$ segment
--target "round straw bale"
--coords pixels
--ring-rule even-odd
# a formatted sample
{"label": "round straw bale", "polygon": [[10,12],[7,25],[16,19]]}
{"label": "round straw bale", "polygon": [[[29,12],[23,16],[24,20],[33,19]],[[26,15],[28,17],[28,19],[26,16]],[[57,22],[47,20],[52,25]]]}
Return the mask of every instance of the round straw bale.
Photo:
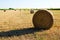
{"label": "round straw bale", "polygon": [[30,11],[31,14],[35,12],[34,11],[32,8]]}
{"label": "round straw bale", "polygon": [[6,10],[3,11],[6,12]]}
{"label": "round straw bale", "polygon": [[35,28],[48,29],[50,29],[52,27],[53,23],[53,17],[51,13],[52,12],[50,12],[46,10],[39,10],[34,14],[33,18],[32,22],[33,20],[33,24]]}

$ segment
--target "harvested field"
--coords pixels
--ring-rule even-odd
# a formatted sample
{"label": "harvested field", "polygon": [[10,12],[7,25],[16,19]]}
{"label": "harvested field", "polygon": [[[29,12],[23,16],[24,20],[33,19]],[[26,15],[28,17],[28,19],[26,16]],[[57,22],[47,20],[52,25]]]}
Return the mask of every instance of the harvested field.
{"label": "harvested field", "polygon": [[[29,10],[15,10],[17,11],[13,10],[9,10],[3,11],[5,10],[0,10],[0,40],[60,40],[60,10],[50,10],[53,14],[54,19],[54,23],[51,29],[47,30],[39,30],[32,28],[34,27],[32,23],[32,18],[34,14],[35,13],[32,14],[31,15]],[[36,12],[36,10],[33,11]]]}

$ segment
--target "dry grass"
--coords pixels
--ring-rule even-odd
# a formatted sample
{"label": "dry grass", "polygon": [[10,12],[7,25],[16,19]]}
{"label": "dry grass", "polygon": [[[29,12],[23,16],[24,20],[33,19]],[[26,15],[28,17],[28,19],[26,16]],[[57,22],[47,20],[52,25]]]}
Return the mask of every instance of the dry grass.
{"label": "dry grass", "polygon": [[5,13],[2,9],[2,12],[0,9],[0,28],[2,31],[5,30],[11,30],[18,29],[22,28],[20,29],[24,28],[28,28],[33,26],[32,23],[32,13],[31,15],[27,9],[27,11],[25,10],[20,10],[22,11],[18,10],[14,11],[15,10],[6,10],[6,11]]}
{"label": "dry grass", "polygon": [[[28,28],[33,27],[32,22],[32,18],[34,14],[30,14],[28,10],[20,10],[22,11],[18,10],[14,11],[15,10],[9,10],[11,11],[7,10],[5,13],[3,10],[0,10],[0,31],[5,31],[19,29]],[[53,12],[54,20],[54,24],[52,28],[48,30],[45,31],[35,32],[31,34],[27,34],[18,36],[4,37],[0,37],[0,40],[60,40],[60,10],[49,10]]]}

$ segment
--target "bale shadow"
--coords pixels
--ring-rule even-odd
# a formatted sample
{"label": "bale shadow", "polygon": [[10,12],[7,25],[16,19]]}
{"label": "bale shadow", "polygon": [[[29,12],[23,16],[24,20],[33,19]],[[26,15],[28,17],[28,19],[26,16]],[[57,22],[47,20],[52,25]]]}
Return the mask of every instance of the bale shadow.
{"label": "bale shadow", "polygon": [[12,30],[4,32],[0,32],[0,37],[6,37],[17,36],[28,34],[33,34],[35,32],[41,31],[43,29],[31,28],[26,29],[28,28],[20,30]]}

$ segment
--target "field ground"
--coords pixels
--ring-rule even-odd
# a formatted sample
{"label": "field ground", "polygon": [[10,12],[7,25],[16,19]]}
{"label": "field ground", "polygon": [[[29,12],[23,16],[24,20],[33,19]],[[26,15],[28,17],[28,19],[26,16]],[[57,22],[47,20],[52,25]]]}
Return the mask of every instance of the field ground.
{"label": "field ground", "polygon": [[[0,40],[60,40],[60,10],[49,10],[53,13],[54,19],[54,23],[51,29],[43,31],[44,30],[37,31],[29,29],[30,30],[26,29],[28,30],[22,30],[24,28],[28,28],[33,27],[32,22],[33,13],[32,15],[31,13],[30,15],[29,10],[24,10],[26,11],[20,10],[15,10],[17,11],[11,10],[12,11],[7,10],[6,12],[3,12],[3,10],[0,10],[0,31],[1,31],[3,31],[1,32],[6,31],[14,29],[13,30],[21,29],[20,31],[22,32],[19,32],[16,34],[20,33],[20,35],[16,36],[14,35],[15,33],[13,35],[15,36],[7,37],[8,36],[3,37],[5,36],[1,37],[1,34],[3,33],[0,32]],[[4,32],[3,35],[5,35]],[[18,15],[17,13],[18,11]],[[19,12],[20,11],[22,12]],[[2,13],[3,13],[3,14],[2,15]],[[13,13],[15,14],[12,14]],[[23,14],[22,15],[22,13],[23,13]],[[27,15],[27,13],[28,13],[28,14]],[[15,16],[14,17],[14,15],[15,15]],[[19,18],[20,18],[20,19],[19,20]],[[8,21],[7,22],[7,20],[8,20]],[[27,23],[27,21],[28,21],[28,22]],[[14,27],[13,28],[13,26],[14,26]],[[23,26],[24,26],[24,27],[23,28]],[[27,31],[28,31],[28,32],[27,33]],[[6,33],[6,35],[7,35],[7,34]]]}

